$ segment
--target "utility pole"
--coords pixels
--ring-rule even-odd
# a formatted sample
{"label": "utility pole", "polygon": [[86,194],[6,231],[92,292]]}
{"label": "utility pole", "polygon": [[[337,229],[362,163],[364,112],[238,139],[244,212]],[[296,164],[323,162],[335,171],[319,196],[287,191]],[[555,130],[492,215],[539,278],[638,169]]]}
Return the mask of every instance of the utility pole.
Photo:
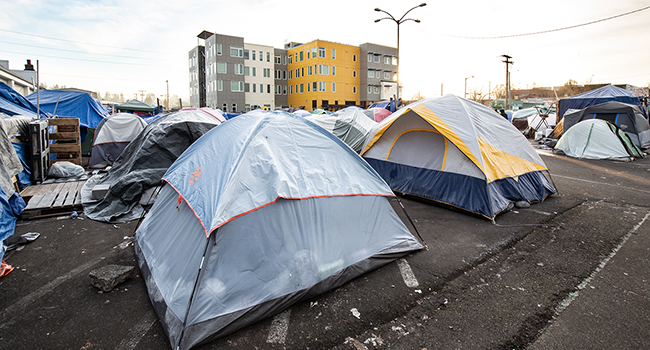
{"label": "utility pole", "polygon": [[144,102],[144,96],[146,92],[146,90],[138,90],[139,94],[140,92],[141,97],[141,101]]}
{"label": "utility pole", "polygon": [[505,58],[505,60],[501,62],[507,63],[506,64],[506,92],[505,109],[507,110],[509,105],[510,93],[510,82],[509,65],[514,63],[515,62],[509,60],[513,57],[504,54],[500,56]]}
{"label": "utility pole", "polygon": [[165,110],[169,111],[170,110],[169,107],[169,87],[168,80],[166,80],[167,90],[167,95],[166,99],[167,109]]}
{"label": "utility pole", "polygon": [[441,83],[441,98],[443,95],[443,83]]}

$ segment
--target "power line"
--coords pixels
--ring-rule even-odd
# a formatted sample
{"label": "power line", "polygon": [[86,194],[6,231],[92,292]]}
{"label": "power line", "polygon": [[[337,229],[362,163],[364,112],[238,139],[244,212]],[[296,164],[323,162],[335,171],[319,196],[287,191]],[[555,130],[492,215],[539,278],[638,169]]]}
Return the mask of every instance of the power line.
{"label": "power line", "polygon": [[90,62],[100,63],[115,64],[128,65],[141,66],[145,66],[152,67],[150,66],[163,67],[167,67],[169,66],[150,64],[142,64],[136,63],[118,62],[104,61],[76,58],[72,58],[55,56],[39,54],[28,53],[11,51],[4,50],[0,50],[0,52],[7,53],[19,54],[24,55],[31,55],[41,57],[46,57],[58,59],[69,60],[81,61]]}
{"label": "power line", "polygon": [[23,35],[43,38],[47,39],[73,43],[87,45],[117,49],[133,51],[164,54],[168,54],[169,52],[152,51],[148,50],[136,49],[121,47],[110,46],[92,43],[82,42],[64,39],[55,38],[51,37],[34,34],[30,33],[26,33],[15,31],[0,28],[0,31],[9,32],[11,33]]}
{"label": "power line", "polygon": [[464,39],[478,40],[493,39],[500,39],[518,37],[527,36],[550,33],[559,31],[581,27],[606,21],[618,18],[646,10],[650,9],[650,5],[642,8],[621,14],[597,20],[575,25],[560,28],[541,31],[528,33],[517,34],[500,36],[484,37],[462,36],[453,35],[441,34],[443,36]]}
{"label": "power line", "polygon": [[105,81],[109,80],[114,81],[141,81],[143,82],[148,81],[152,82],[157,81],[162,81],[159,79],[124,79],[112,77],[108,78],[104,77],[100,77],[80,76],[75,76],[67,75],[55,74],[47,72],[40,73],[44,76],[52,76],[61,77],[74,78],[83,79],[98,80]]}
{"label": "power line", "polygon": [[92,55],[106,56],[110,57],[125,58],[131,59],[148,60],[162,61],[164,60],[146,58],[129,56],[125,56],[108,54],[103,54],[86,52],[82,51],[63,49],[46,47],[44,46],[33,45],[4,41],[0,40],[0,43],[3,43],[15,45],[31,47],[43,49],[54,50],[68,52],[85,54]]}

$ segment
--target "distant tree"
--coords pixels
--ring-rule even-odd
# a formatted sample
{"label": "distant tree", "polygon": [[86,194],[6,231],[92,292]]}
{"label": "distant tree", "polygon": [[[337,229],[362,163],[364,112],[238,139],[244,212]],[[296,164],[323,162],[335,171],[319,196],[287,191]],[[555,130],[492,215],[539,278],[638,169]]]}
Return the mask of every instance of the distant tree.
{"label": "distant tree", "polygon": [[156,98],[155,94],[151,93],[147,93],[143,102],[146,104],[151,105],[155,105],[157,101],[156,102]]}
{"label": "distant tree", "polygon": [[423,96],[419,90],[411,99],[411,100],[416,101],[422,100],[426,98],[424,95]]}
{"label": "distant tree", "polygon": [[507,95],[506,91],[505,84],[500,84],[498,85],[497,85],[492,89],[491,94],[492,99],[505,99]]}
{"label": "distant tree", "polygon": [[575,95],[583,92],[581,86],[575,80],[571,79],[569,79],[563,86],[558,89],[558,96],[563,97],[573,96]]}
{"label": "distant tree", "polygon": [[487,99],[488,98],[487,94],[484,93],[482,89],[478,90],[470,90],[468,97],[469,99],[477,102],[481,102]]}

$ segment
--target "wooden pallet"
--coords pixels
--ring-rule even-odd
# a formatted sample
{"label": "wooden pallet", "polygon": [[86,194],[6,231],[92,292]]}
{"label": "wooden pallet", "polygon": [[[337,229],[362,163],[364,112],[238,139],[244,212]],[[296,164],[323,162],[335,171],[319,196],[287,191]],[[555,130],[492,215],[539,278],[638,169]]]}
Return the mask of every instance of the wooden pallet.
{"label": "wooden pallet", "polygon": [[78,118],[68,117],[56,117],[58,118],[48,119],[49,126],[54,126],[55,131],[49,133],[49,140],[56,142],[50,144],[50,154],[56,154],[56,159],[51,159],[55,157],[50,156],[50,165],[58,161],[68,161],[81,166],[82,163],[80,128],[80,122]]}
{"label": "wooden pallet", "polygon": [[73,211],[82,209],[81,198],[81,189],[85,181],[71,181],[67,182],[36,185],[27,187],[21,194],[21,195],[28,205],[22,210],[21,219],[30,219],[57,215],[68,214]]}

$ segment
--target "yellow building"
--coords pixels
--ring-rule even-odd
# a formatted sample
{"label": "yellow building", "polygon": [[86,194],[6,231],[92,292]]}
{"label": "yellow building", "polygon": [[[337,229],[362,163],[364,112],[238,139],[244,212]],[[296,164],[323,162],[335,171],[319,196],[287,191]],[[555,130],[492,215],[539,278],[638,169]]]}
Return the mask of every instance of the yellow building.
{"label": "yellow building", "polygon": [[360,48],[354,46],[320,40],[317,40],[287,49],[288,61],[288,104],[296,108],[303,106],[307,110],[313,111],[318,108],[329,110],[336,110],[351,105],[360,105]]}

